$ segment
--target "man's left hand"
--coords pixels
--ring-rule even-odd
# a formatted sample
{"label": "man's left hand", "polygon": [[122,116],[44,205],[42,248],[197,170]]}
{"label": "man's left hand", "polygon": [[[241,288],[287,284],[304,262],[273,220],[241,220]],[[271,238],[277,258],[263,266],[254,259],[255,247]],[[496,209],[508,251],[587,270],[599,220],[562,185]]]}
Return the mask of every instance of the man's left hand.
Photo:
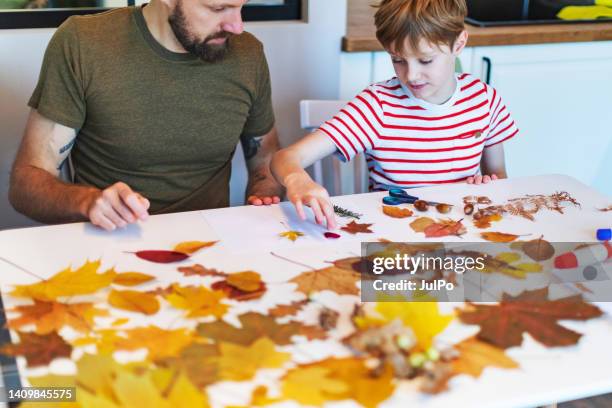
{"label": "man's left hand", "polygon": [[247,204],[249,205],[253,205],[258,206],[265,205],[278,204],[281,200],[279,196],[264,196],[250,195],[247,199]]}

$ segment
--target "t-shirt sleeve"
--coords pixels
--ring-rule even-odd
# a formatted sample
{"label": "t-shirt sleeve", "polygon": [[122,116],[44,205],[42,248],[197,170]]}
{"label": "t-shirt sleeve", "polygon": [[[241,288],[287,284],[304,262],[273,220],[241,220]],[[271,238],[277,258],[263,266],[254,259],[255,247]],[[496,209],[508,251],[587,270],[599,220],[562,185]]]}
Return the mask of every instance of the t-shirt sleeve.
{"label": "t-shirt sleeve", "polygon": [[382,108],[375,93],[374,87],[368,87],[359,94],[342,109],[331,119],[323,124],[319,129],[330,137],[337,148],[339,158],[344,161],[349,161],[360,153],[374,149],[375,141],[380,133],[381,128]]}
{"label": "t-shirt sleeve", "polygon": [[28,103],[29,106],[35,109],[42,115],[55,122],[74,129],[80,129],[85,119],[85,97],[80,50],[76,25],[73,17],[65,21],[54,34],[47,47],[44,57],[37,85]]}
{"label": "t-shirt sleeve", "polygon": [[491,119],[489,125],[489,130],[488,135],[485,141],[485,148],[493,146],[506,141],[510,139],[518,134],[518,129],[515,122],[506,106],[500,96],[495,89],[490,88],[490,107]]}
{"label": "t-shirt sleeve", "polygon": [[272,104],[271,89],[271,85],[269,69],[265,55],[262,47],[260,51],[260,57],[257,69],[256,94],[241,136],[245,137],[262,136],[268,133],[274,127],[275,119]]}

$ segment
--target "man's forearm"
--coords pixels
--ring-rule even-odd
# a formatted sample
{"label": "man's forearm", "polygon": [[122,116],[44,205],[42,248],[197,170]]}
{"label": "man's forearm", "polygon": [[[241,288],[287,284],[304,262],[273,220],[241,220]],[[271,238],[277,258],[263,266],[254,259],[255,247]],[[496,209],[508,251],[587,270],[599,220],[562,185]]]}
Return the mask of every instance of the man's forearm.
{"label": "man's forearm", "polygon": [[14,208],[21,213],[37,221],[45,223],[59,223],[83,221],[87,220],[87,210],[100,191],[95,188],[64,183],[56,177],[45,170],[32,166],[27,165],[14,168],[11,177],[11,182],[9,194],[9,199]]}
{"label": "man's forearm", "polygon": [[269,164],[253,169],[249,169],[249,181],[248,181],[246,197],[254,195],[257,196],[266,196],[271,197],[275,196],[282,197],[284,193],[284,189],[282,185],[279,184],[271,174]]}

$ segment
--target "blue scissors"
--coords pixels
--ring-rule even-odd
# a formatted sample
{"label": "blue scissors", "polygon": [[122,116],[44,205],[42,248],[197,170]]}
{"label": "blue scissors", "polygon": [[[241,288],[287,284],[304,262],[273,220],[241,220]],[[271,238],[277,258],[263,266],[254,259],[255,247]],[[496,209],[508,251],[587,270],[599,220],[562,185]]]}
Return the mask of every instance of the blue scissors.
{"label": "blue scissors", "polygon": [[[395,188],[388,191],[388,196],[385,196],[382,200],[384,204],[393,206],[402,204],[406,203],[409,204],[415,204],[413,203],[421,198],[414,196],[408,194],[402,189]],[[426,201],[428,205],[434,206],[439,204],[438,202],[430,201]]]}

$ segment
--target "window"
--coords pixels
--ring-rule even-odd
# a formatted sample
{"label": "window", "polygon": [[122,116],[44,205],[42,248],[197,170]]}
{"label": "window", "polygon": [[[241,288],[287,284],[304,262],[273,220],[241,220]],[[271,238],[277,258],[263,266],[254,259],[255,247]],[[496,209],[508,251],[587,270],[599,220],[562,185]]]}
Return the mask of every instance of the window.
{"label": "window", "polygon": [[[130,5],[144,3],[137,0],[0,0],[0,29],[29,28],[50,28],[59,26],[64,20],[73,15],[93,14],[113,8]],[[302,18],[302,0],[250,0],[243,9],[243,17],[245,21],[297,20]]]}

